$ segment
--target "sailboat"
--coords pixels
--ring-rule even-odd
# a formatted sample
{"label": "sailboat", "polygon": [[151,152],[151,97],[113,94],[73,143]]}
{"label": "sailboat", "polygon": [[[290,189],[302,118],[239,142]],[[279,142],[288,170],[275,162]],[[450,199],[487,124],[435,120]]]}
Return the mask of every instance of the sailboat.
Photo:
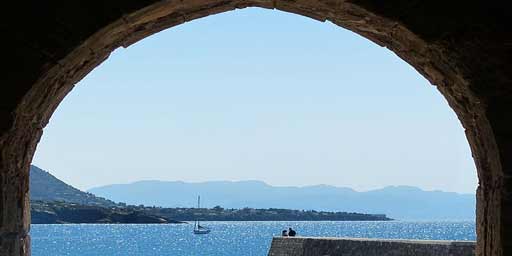
{"label": "sailboat", "polygon": [[[200,225],[200,224],[199,220],[196,220],[194,226],[193,234],[206,234],[210,233],[211,230],[208,228]],[[200,196],[198,196],[198,204],[197,208],[200,209]]]}

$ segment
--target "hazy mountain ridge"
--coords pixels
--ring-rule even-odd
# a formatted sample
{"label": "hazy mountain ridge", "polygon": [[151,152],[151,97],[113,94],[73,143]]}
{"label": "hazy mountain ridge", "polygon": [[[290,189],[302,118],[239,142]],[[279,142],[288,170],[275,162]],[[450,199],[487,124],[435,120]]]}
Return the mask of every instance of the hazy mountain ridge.
{"label": "hazy mountain ridge", "polygon": [[149,180],[136,182],[129,184],[114,184],[90,189],[89,192],[117,201],[129,204],[136,204],[153,205],[167,207],[189,207],[194,206],[197,195],[203,195],[203,207],[212,207],[220,205],[226,208],[241,208],[245,207],[262,208],[281,208],[332,211],[361,212],[381,213],[396,219],[437,220],[444,219],[475,219],[475,195],[450,192],[434,191],[425,191],[415,187],[407,186],[391,186],[380,189],[363,192],[358,192],[349,188],[320,185],[301,187],[274,187],[260,181],[241,181],[237,182],[225,181],[218,181],[195,183],[190,183],[179,181],[165,181]]}
{"label": "hazy mountain ridge", "polygon": [[[392,220],[385,216],[372,214],[339,212],[311,211],[305,211],[289,209],[256,209],[252,208],[234,209],[225,209],[219,206],[210,209],[204,208],[199,209],[195,207],[187,208],[169,208],[145,206],[141,205],[135,206],[122,203],[116,203],[107,199],[97,197],[90,193],[83,192],[61,181],[49,173],[35,166],[31,166],[31,175],[30,179],[32,192],[31,205],[31,223],[37,224],[86,223],[182,223],[181,221],[196,219],[215,221],[323,221],[383,221]],[[259,182],[252,182],[257,188],[266,185]],[[217,182],[221,187],[225,186],[226,182]],[[187,183],[177,182],[185,185]]]}

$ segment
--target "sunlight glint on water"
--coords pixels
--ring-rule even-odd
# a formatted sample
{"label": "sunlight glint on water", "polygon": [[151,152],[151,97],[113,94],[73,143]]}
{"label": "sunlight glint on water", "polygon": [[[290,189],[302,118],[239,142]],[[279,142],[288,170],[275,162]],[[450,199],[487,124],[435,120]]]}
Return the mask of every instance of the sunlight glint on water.
{"label": "sunlight glint on water", "polygon": [[173,225],[133,224],[116,224],[112,225],[94,224],[44,225],[32,225],[31,229],[32,241],[32,252],[33,256],[60,255],[216,255],[266,255],[270,246],[272,237],[280,234],[282,229],[293,227],[302,236],[356,237],[402,239],[453,240],[476,240],[475,222],[403,222],[399,221],[385,222],[325,222],[204,222],[213,231],[208,235],[192,235],[192,224]]}

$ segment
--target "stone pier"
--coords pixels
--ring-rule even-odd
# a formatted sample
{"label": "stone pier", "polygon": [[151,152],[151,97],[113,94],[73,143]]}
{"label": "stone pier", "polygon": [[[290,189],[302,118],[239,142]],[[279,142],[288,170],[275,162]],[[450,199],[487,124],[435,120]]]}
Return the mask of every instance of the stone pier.
{"label": "stone pier", "polygon": [[475,242],[457,241],[408,240],[363,239],[359,238],[330,238],[308,237],[274,237],[272,243],[268,256],[333,256],[337,255],[342,256],[471,256],[475,255]]}

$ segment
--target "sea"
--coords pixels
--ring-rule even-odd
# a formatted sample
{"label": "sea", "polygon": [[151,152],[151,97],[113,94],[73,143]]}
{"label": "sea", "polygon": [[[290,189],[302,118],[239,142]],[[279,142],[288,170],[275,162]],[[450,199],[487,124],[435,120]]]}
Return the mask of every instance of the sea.
{"label": "sea", "polygon": [[273,236],[279,236],[282,230],[292,227],[301,236],[324,237],[343,237],[434,240],[455,240],[472,241],[476,240],[475,221],[316,221],[274,221],[252,222],[205,222],[201,224],[210,228],[212,232],[206,235],[193,235],[193,222],[186,224],[51,224],[33,224],[30,231],[32,240],[32,256],[80,255],[92,255],[96,256],[107,255],[146,255],[150,256],[165,255],[182,256],[189,255],[247,255],[262,256],[267,255]]}

